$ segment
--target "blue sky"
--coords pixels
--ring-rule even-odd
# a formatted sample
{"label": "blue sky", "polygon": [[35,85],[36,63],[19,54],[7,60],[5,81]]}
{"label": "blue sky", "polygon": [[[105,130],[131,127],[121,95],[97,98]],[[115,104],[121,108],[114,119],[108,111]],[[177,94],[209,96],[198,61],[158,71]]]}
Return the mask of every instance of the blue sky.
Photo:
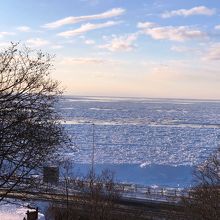
{"label": "blue sky", "polygon": [[39,49],[56,55],[55,61],[55,69],[52,74],[54,78],[60,81],[68,94],[79,95],[127,96],[150,97],[159,97],[220,99],[220,16],[220,1],[216,0],[208,1],[189,1],[167,0],[159,1],[141,0],[54,0],[9,0],[1,2],[0,27],[0,48],[6,48],[10,41],[15,42],[19,41],[33,48]]}

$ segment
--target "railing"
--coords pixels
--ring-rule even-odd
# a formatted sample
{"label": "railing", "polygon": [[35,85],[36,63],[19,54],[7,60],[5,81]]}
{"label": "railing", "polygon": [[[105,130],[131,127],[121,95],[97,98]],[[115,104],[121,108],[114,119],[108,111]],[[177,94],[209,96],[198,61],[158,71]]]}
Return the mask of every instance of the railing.
{"label": "railing", "polygon": [[[145,200],[154,200],[170,202],[177,202],[179,201],[181,197],[190,197],[190,194],[191,190],[189,189],[178,188],[158,187],[146,186],[131,184],[116,183],[115,185],[114,183],[114,188],[119,192],[122,197],[130,199]],[[41,177],[33,179],[32,177],[31,179],[27,178],[25,180],[26,183],[29,183],[29,181],[39,181],[39,185],[38,183],[39,188],[31,190],[32,191],[48,192],[61,193],[65,193],[66,187],[69,187],[68,188],[68,193],[71,195],[75,194],[79,194],[89,186],[90,182],[88,181],[81,180],[77,179],[68,179],[68,186],[67,186],[67,182],[63,179],[60,180],[57,185],[43,183],[41,179]],[[19,191],[19,188],[14,189]],[[92,183],[95,184],[97,183]]]}
{"label": "railing", "polygon": [[[191,190],[189,189],[179,188],[159,187],[145,186],[133,184],[129,184],[117,183],[113,187],[120,193],[122,197],[133,199],[144,200],[154,200],[172,202],[177,202],[179,201],[181,197],[190,197],[190,194]],[[80,192],[80,191],[83,187],[84,189],[90,185],[89,181],[77,180],[71,180],[68,184],[72,187],[69,187],[69,192],[75,193]],[[57,186],[55,188],[59,190],[66,187],[65,183],[66,182],[61,180]]]}

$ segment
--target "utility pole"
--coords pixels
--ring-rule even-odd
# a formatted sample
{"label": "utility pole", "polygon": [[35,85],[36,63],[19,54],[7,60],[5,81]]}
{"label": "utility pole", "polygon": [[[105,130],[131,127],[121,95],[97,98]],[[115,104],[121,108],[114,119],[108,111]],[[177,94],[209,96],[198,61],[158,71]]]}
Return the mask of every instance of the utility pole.
{"label": "utility pole", "polygon": [[92,151],[92,165],[91,172],[92,170],[92,175],[94,175],[94,160],[95,146],[95,125],[93,122],[92,126],[93,130],[93,136]]}

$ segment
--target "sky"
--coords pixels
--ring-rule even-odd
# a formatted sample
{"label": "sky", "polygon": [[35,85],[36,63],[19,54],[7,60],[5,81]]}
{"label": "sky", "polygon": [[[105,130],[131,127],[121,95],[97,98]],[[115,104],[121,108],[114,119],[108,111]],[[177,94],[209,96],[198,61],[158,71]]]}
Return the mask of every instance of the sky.
{"label": "sky", "polygon": [[59,0],[8,0],[0,3],[0,50],[7,48],[10,42],[19,42],[35,49],[40,49],[55,56],[52,77],[60,82],[66,94],[77,95],[134,97],[167,98],[216,99],[220,99],[220,0],[193,0],[189,1],[169,0]]}

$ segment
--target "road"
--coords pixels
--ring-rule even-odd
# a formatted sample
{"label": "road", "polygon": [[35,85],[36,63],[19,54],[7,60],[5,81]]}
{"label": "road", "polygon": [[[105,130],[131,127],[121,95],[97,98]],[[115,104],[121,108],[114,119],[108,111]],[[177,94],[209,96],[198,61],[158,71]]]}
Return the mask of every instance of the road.
{"label": "road", "polygon": [[[114,213],[125,213],[135,215],[138,213],[144,218],[141,219],[155,219],[159,220],[166,219],[171,219],[170,214],[171,212],[175,219],[184,219],[181,205],[175,202],[171,202],[165,201],[155,200],[144,198],[145,199],[139,197],[135,198],[128,194],[124,194],[117,201],[114,207]],[[66,194],[62,193],[43,192],[23,191],[16,191],[14,190],[7,195],[8,198],[14,198],[23,200],[28,201],[26,200],[44,201],[56,203],[61,204],[66,204]],[[85,198],[77,190],[75,194],[68,195],[68,199],[69,205],[73,205],[77,207],[81,207],[83,209],[85,202]],[[6,190],[0,188],[0,195],[5,193]]]}

